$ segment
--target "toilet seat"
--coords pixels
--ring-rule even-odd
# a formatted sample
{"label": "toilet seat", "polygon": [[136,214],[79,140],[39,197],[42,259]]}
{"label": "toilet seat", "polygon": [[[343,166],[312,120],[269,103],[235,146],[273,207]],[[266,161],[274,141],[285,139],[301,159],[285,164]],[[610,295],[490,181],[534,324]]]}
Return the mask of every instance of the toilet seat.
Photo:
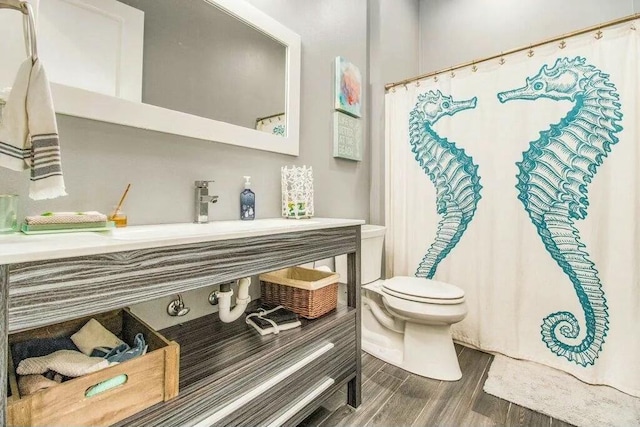
{"label": "toilet seat", "polygon": [[465,301],[463,290],[453,285],[446,283],[428,279],[398,276],[383,282],[381,291],[386,294],[394,297],[414,302],[441,305],[449,305],[460,304]]}
{"label": "toilet seat", "polygon": [[386,309],[394,316],[400,319],[416,323],[425,323],[432,324],[436,323],[443,324],[452,324],[460,321],[465,318],[468,311],[465,301],[455,304],[444,304],[440,303],[436,304],[430,304],[393,296],[384,291],[382,300]]}

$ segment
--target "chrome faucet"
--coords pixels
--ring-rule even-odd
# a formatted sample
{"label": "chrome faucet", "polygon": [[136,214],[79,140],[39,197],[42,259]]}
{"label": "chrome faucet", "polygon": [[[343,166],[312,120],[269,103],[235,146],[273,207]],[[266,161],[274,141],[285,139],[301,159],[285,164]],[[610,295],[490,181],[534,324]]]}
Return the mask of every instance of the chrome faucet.
{"label": "chrome faucet", "polygon": [[211,180],[212,181],[195,181],[195,223],[206,223],[209,221],[208,214],[209,203],[216,203],[218,199],[218,195],[209,195],[208,190],[209,183],[215,182]]}

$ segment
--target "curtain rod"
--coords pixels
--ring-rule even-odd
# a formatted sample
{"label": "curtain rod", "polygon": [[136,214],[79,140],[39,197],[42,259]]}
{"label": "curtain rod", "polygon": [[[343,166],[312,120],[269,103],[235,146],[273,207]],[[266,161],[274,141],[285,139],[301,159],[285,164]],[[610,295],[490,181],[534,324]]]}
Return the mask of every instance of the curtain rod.
{"label": "curtain rod", "polygon": [[258,122],[269,119],[277,117],[285,114],[283,111],[282,113],[278,113],[263,117],[258,118],[257,117],[256,122]]}
{"label": "curtain rod", "polygon": [[393,83],[389,83],[385,85],[385,90],[400,86],[444,73],[456,70],[506,56],[515,53],[531,49],[579,35],[591,32],[597,30],[599,31],[604,28],[631,21],[636,19],[640,19],[640,13],[636,13],[628,16],[586,28],[565,34],[536,43],[518,48],[502,52],[498,54],[475,60],[447,68],[413,77]]}

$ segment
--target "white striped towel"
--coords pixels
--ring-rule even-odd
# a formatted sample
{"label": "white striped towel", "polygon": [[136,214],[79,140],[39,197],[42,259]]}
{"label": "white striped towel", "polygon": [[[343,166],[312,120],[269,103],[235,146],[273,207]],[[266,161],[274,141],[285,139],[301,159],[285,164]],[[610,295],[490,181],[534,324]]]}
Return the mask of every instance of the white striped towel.
{"label": "white striped towel", "polygon": [[44,69],[39,59],[34,62],[29,57],[20,67],[15,82],[3,111],[2,121],[0,125],[0,166],[19,171],[30,169],[31,177],[29,195],[33,200],[49,199],[67,195],[62,173],[57,123],[48,80]]}

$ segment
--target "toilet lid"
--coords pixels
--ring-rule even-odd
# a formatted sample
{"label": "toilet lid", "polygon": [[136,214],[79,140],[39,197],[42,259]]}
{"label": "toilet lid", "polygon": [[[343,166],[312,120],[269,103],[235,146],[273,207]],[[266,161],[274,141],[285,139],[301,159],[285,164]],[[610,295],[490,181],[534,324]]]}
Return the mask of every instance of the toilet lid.
{"label": "toilet lid", "polygon": [[441,301],[445,304],[464,299],[464,291],[456,286],[450,284],[429,279],[410,277],[396,277],[384,281],[382,285],[385,290],[390,291],[389,293],[399,297],[416,301],[428,300],[424,302]]}

